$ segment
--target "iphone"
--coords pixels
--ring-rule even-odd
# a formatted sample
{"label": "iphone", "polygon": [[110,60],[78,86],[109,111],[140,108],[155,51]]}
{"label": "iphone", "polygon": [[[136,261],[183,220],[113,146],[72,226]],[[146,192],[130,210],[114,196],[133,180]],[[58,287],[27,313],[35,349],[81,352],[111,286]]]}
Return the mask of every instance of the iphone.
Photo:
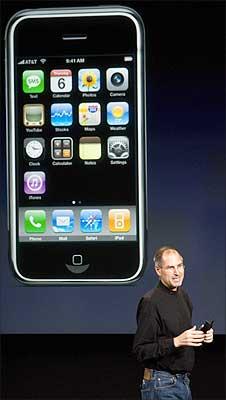
{"label": "iphone", "polygon": [[137,12],[130,8],[118,6],[87,7],[23,10],[13,16],[9,22],[6,31],[6,47],[8,158],[8,196],[10,247],[10,255],[16,276],[27,284],[124,284],[133,282],[141,276],[145,262],[146,214],[146,150],[145,131],[146,127],[145,96],[145,46],[143,21]]}

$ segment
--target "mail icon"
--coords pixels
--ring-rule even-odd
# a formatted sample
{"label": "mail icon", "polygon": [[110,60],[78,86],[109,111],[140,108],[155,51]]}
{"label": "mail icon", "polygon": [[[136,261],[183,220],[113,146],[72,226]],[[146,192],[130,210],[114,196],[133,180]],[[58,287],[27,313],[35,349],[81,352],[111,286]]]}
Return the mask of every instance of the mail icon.
{"label": "mail icon", "polygon": [[59,233],[68,233],[73,232],[74,228],[74,215],[72,210],[66,210],[62,209],[64,210],[54,210],[52,214],[52,228],[54,232]]}
{"label": "mail icon", "polygon": [[56,218],[56,222],[57,226],[66,226],[70,225],[70,217],[66,216],[57,216]]}

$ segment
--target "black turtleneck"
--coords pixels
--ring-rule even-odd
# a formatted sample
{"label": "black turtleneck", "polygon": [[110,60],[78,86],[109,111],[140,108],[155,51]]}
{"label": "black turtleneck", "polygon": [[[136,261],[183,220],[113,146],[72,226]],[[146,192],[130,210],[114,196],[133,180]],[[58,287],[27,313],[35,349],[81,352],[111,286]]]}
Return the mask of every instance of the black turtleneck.
{"label": "black turtleneck", "polygon": [[137,313],[137,331],[135,336],[133,349],[139,361],[143,363],[144,367],[176,373],[191,372],[194,364],[194,348],[189,346],[174,348],[173,338],[179,335],[184,331],[192,327],[192,304],[187,294],[182,288],[178,288],[177,291],[171,291],[160,281],[157,287],[145,294],[139,302]]}

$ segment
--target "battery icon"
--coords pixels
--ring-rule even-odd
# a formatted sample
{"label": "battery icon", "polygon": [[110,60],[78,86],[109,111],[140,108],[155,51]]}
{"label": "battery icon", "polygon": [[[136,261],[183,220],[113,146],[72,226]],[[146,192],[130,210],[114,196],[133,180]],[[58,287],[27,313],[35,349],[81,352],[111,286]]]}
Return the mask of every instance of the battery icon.
{"label": "battery icon", "polygon": [[125,62],[127,62],[130,61],[128,62],[133,61],[133,57],[131,56],[125,56],[124,59]]}

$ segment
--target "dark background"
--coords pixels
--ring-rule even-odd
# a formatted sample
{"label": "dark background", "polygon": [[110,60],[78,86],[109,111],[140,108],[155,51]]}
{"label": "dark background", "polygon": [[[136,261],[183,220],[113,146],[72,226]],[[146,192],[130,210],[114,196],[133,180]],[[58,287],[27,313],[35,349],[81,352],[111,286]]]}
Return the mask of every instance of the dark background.
{"label": "dark background", "polygon": [[[185,286],[191,296],[194,307],[194,323],[199,324],[205,319],[215,319],[216,338],[213,344],[197,352],[197,361],[193,376],[193,391],[195,399],[225,399],[224,381],[225,371],[225,157],[225,2],[178,2],[126,1],[116,2],[60,1],[2,1],[2,26],[15,11],[26,8],[106,4],[119,4],[133,7],[142,15],[146,29],[147,72],[148,166],[149,224],[147,268],[143,277],[134,285],[113,287],[27,287],[16,281],[9,266],[7,255],[5,151],[5,135],[3,119],[4,105],[2,103],[1,158],[1,210],[0,294],[1,328],[3,348],[3,398],[86,398],[133,399],[138,398],[138,384],[141,371],[131,353],[132,341],[136,326],[135,316],[138,299],[157,282],[152,265],[152,256],[156,247],[166,244],[177,246],[184,255],[186,268]],[[4,77],[2,77],[2,93],[4,93]],[[40,333],[52,335],[36,335]]]}
{"label": "dark background", "polygon": [[[1,132],[1,200],[2,222],[0,229],[1,243],[1,291],[3,300],[1,310],[1,328],[3,333],[132,333],[135,329],[135,311],[139,298],[156,283],[152,260],[154,250],[161,245],[170,244],[179,248],[184,256],[186,268],[185,286],[190,294],[194,305],[194,322],[198,324],[205,319],[214,319],[217,333],[225,333],[225,150],[224,132],[225,124],[224,13],[224,3],[160,2],[134,2],[121,3],[134,7],[142,16],[146,29],[147,73],[148,186],[149,212],[148,258],[146,271],[141,280],[131,286],[79,287],[27,287],[16,280],[9,265],[7,251],[6,208],[5,139],[4,128]],[[49,1],[15,2],[2,2],[2,28],[14,11],[28,7],[82,5],[75,1]],[[38,32],[34,32],[28,40],[38,40]],[[91,6],[98,2],[81,2]]]}

